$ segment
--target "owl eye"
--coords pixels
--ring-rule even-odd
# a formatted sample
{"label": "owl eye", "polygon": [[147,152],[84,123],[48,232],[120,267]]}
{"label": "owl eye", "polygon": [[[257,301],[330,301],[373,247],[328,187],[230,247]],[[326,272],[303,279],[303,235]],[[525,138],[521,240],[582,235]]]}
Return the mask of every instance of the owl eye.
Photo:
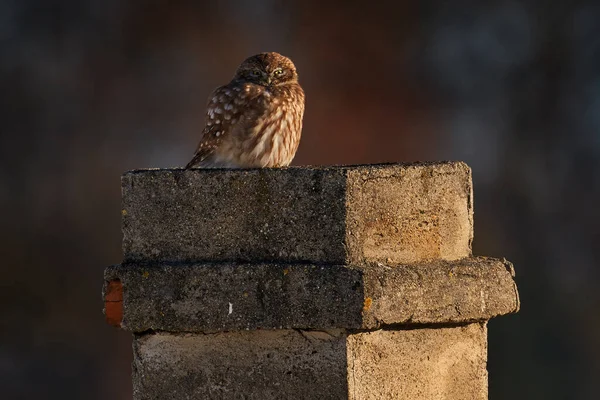
{"label": "owl eye", "polygon": [[283,69],[279,68],[277,69],[272,73],[276,76],[280,76],[284,74],[284,73]]}
{"label": "owl eye", "polygon": [[257,77],[261,75],[261,72],[257,70],[254,70],[251,72],[252,76]]}

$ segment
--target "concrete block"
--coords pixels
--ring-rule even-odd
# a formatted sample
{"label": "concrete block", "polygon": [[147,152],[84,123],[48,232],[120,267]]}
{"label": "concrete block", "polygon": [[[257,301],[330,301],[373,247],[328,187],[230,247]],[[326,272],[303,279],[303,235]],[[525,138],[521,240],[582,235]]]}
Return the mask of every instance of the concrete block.
{"label": "concrete block", "polygon": [[[373,329],[389,326],[434,324],[443,325],[487,320],[495,316],[516,312],[519,308],[519,300],[512,266],[508,261],[488,258],[468,258],[455,261],[440,261],[391,267],[376,264],[360,267],[329,265],[283,264],[240,264],[236,263],[173,265],[129,264],[108,268],[105,273],[105,295],[107,319],[112,323],[119,320],[122,328],[136,332],[151,330],[178,332],[207,332],[252,329]],[[114,303],[114,287],[121,290],[122,303]]]}
{"label": "concrete block", "polygon": [[470,256],[473,231],[473,205],[470,167],[461,162],[399,164],[333,167],[317,167],[239,170],[188,170],[176,169],[131,171],[122,177],[123,203],[123,248],[126,261],[209,262],[237,261],[260,262],[297,262],[327,264],[360,265],[370,262],[379,262],[391,265],[437,259],[454,260]]}
{"label": "concrete block", "polygon": [[348,335],[346,342],[348,358],[348,399],[361,400],[402,399],[487,400],[487,329],[485,324],[474,324],[463,326],[429,329],[397,330],[379,330]]}
{"label": "concrete block", "polygon": [[135,400],[182,399],[350,399],[354,400],[377,399],[407,399],[482,400],[487,398],[486,345],[486,324],[475,324],[435,329],[401,330],[379,330],[368,332],[352,332],[344,330],[318,331],[284,330],[267,331],[263,330],[179,335],[164,333],[136,335],[134,341],[133,387]]}

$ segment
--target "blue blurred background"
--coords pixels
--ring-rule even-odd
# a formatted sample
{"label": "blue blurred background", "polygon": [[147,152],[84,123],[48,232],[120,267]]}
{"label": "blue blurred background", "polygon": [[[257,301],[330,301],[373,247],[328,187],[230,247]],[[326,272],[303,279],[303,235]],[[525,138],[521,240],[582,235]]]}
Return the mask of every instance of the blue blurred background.
{"label": "blue blurred background", "polygon": [[131,336],[105,325],[100,294],[103,267],[120,262],[120,174],[133,168],[182,166],[191,158],[203,126],[206,100],[213,88],[227,82],[242,59],[260,51],[277,51],[294,59],[308,98],[303,137],[294,165],[309,165],[452,159],[466,161],[473,169],[475,193],[475,254],[505,257],[515,263],[522,302],[521,313],[491,321],[489,351],[490,399],[597,399],[600,386],[600,5],[595,1],[487,1],[358,2],[235,0],[206,3],[197,1],[51,0],[0,0],[0,202],[2,213],[0,235],[0,398],[7,399],[130,399]]}

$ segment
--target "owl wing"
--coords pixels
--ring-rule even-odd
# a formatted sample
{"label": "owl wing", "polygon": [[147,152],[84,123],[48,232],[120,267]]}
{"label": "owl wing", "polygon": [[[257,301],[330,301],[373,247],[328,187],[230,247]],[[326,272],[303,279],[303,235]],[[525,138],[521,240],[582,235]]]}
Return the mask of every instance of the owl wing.
{"label": "owl wing", "polygon": [[204,166],[211,163],[210,160],[222,140],[223,136],[229,128],[229,120],[219,117],[222,113],[226,99],[227,86],[223,86],[218,88],[213,92],[207,105],[206,124],[203,130],[200,141],[193,158],[186,166],[186,169],[198,166]]}
{"label": "owl wing", "polygon": [[245,131],[250,121],[255,121],[256,117],[264,112],[261,102],[256,101],[262,92],[262,89],[255,86],[234,82],[215,89],[207,105],[206,124],[196,151],[191,161],[187,164],[186,168],[217,166],[214,159],[216,151],[223,141],[233,134],[233,130],[239,128]]}
{"label": "owl wing", "polygon": [[203,131],[201,139],[193,158],[185,167],[187,169],[198,166],[204,166],[205,163],[209,162],[210,158],[214,153],[215,149],[219,146],[220,138],[214,134],[219,127],[213,126],[206,126]]}

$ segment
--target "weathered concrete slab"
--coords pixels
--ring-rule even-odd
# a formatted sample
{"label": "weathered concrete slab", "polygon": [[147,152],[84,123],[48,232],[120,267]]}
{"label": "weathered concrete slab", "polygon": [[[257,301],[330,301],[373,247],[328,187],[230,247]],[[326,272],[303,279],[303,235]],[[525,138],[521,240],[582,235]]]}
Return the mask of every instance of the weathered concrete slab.
{"label": "weathered concrete slab", "polygon": [[486,346],[486,325],[476,323],[471,325],[433,329],[403,330],[379,330],[370,332],[277,330],[273,331],[247,331],[189,335],[175,335],[166,333],[146,334],[135,337],[133,377],[134,400],[182,399],[350,399],[354,400],[377,399],[409,399],[482,400],[487,398]]}
{"label": "weathered concrete slab", "polygon": [[126,261],[158,261],[181,262],[208,261],[297,262],[358,265],[373,261],[390,265],[436,259],[455,260],[471,255],[473,213],[471,169],[462,162],[374,165],[365,166],[281,168],[277,169],[233,170],[196,169],[142,170],[127,173],[122,177],[123,200],[123,247]]}
{"label": "weathered concrete slab", "polygon": [[[365,329],[402,325],[459,323],[488,320],[493,317],[518,311],[519,303],[512,265],[504,260],[485,258],[469,258],[451,262],[445,261],[390,267],[375,264],[361,268],[331,265],[323,266],[295,264],[236,264],[144,265],[130,264],[108,268],[105,273],[105,293],[107,318],[111,321],[122,319],[120,327],[136,332],[151,330],[178,332],[207,332],[252,329],[332,329],[336,328]],[[120,308],[115,306],[115,298],[123,300]]]}

